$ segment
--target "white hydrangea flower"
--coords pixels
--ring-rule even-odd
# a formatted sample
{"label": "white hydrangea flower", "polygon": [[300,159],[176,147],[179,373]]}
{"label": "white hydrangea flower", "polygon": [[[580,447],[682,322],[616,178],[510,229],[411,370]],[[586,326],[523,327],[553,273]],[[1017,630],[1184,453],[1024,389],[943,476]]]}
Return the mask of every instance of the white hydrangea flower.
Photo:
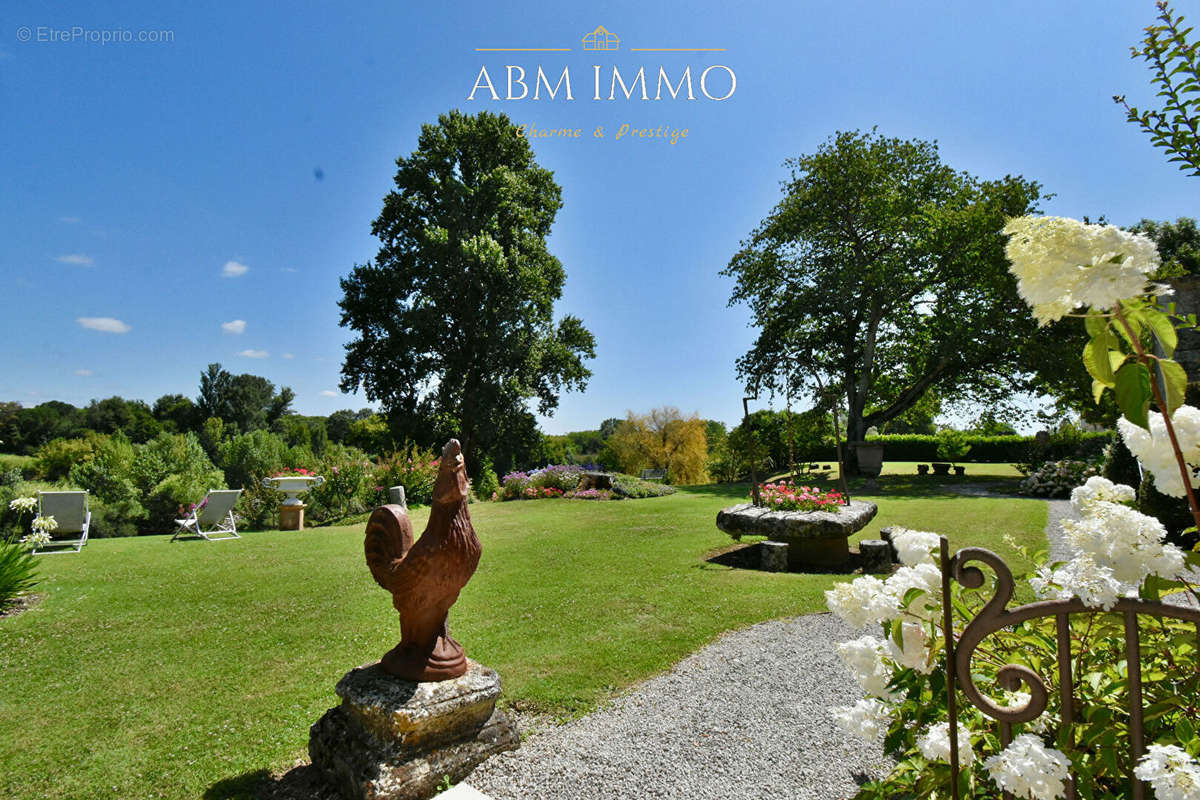
{"label": "white hydrangea flower", "polygon": [[[1118,421],[1118,429],[1128,448],[1153,475],[1157,490],[1165,494],[1176,497],[1184,497],[1186,493],[1172,446],[1161,414],[1154,414],[1149,418],[1150,430],[1146,430],[1122,418]],[[1187,465],[1200,465],[1200,410],[1183,404],[1172,414],[1172,423],[1180,449]],[[1189,479],[1193,489],[1200,484],[1193,474]]]}
{"label": "white hydrangea flower", "polygon": [[906,528],[898,527],[893,529],[891,541],[896,550],[902,563],[909,566],[915,566],[923,563],[936,564],[933,553],[940,549],[940,537],[935,533],[912,530]]}
{"label": "white hydrangea flower", "polygon": [[1001,752],[988,758],[983,764],[995,783],[1002,789],[1020,797],[1035,800],[1053,800],[1064,795],[1064,784],[1068,777],[1069,761],[1061,751],[1046,747],[1040,738],[1032,734],[1024,733],[1019,735]]}
{"label": "white hydrangea flower", "polygon": [[1089,514],[1079,521],[1063,520],[1062,526],[1067,542],[1076,552],[1088,556],[1098,565],[1109,568],[1117,581],[1138,586],[1147,575],[1155,574],[1168,579],[1177,579],[1185,568],[1184,553],[1176,546],[1165,543],[1166,529],[1159,521],[1126,506],[1104,501],[1096,501],[1090,506]]}
{"label": "white hydrangea flower", "polygon": [[[934,723],[917,739],[917,747],[925,758],[931,761],[943,761],[949,764],[950,758],[950,729],[949,722]],[[960,723],[957,726],[957,740],[959,764],[963,766],[971,764],[974,760],[974,754],[971,746],[969,729]]]}
{"label": "white hydrangea flower", "polygon": [[[1057,723],[1057,716],[1052,714],[1047,711],[1030,721],[1023,723],[1026,730],[1033,733],[1044,734],[1049,730],[1052,723]],[[1026,707],[1031,702],[1031,694],[1023,691],[1003,690],[1004,707],[1011,709],[1020,709]]]}
{"label": "white hydrangea flower", "polygon": [[1127,233],[1112,225],[1089,225],[1070,218],[1025,216],[1010,220],[1003,230],[1010,238],[1006,246],[1006,254],[1011,263],[1010,272],[1018,279],[1018,292],[1031,308],[1040,326],[1054,321],[1082,306],[1108,310],[1122,300],[1138,296],[1146,291],[1148,278],[1160,265],[1155,243],[1144,235]]}
{"label": "white hydrangea flower", "polygon": [[20,513],[31,513],[37,506],[37,499],[34,497],[19,497],[12,500],[9,504],[9,508]]}
{"label": "white hydrangea flower", "polygon": [[896,618],[900,612],[891,595],[886,590],[883,581],[870,575],[857,578],[853,581],[838,584],[824,593],[828,609],[853,628],[862,628]]}
{"label": "white hydrangea flower", "polygon": [[1071,494],[1071,503],[1076,512],[1082,515],[1087,514],[1096,503],[1102,501],[1113,503],[1123,503],[1133,501],[1137,495],[1132,487],[1121,484],[1116,484],[1101,476],[1091,476],[1084,485],[1074,488]]}
{"label": "white hydrangea flower", "polygon": [[1150,782],[1157,798],[1161,800],[1200,800],[1200,765],[1185,751],[1174,745],[1151,744],[1135,769],[1134,774],[1138,779]]}
{"label": "white hydrangea flower", "polygon": [[838,645],[838,653],[862,688],[870,695],[888,700],[893,696],[887,687],[892,677],[892,671],[882,659],[887,652],[887,643],[876,636],[865,636],[858,639],[845,642]]}
{"label": "white hydrangea flower", "polygon": [[869,741],[875,742],[885,733],[891,721],[887,707],[880,700],[873,698],[866,698],[858,701],[854,706],[837,706],[830,710],[832,717],[838,725],[848,732]]}
{"label": "white hydrangea flower", "polygon": [[922,563],[915,566],[902,566],[884,582],[884,591],[889,596],[892,607],[897,608],[897,617],[905,596],[910,589],[917,588],[925,591],[904,610],[909,614],[925,620],[933,619],[941,607],[941,573],[939,568],[931,563]]}
{"label": "white hydrangea flower", "polygon": [[1081,555],[1053,570],[1048,566],[1039,567],[1035,575],[1029,579],[1036,595],[1042,600],[1067,600],[1077,597],[1089,608],[1111,609],[1121,597],[1137,593],[1137,586],[1120,582],[1114,578],[1112,570],[1107,567],[1096,564],[1090,557]]}
{"label": "white hydrangea flower", "polygon": [[918,623],[903,622],[901,632],[901,646],[897,647],[896,643],[889,639],[888,644],[888,654],[892,661],[901,666],[917,670],[923,674],[929,674],[934,668],[929,636],[923,625]]}

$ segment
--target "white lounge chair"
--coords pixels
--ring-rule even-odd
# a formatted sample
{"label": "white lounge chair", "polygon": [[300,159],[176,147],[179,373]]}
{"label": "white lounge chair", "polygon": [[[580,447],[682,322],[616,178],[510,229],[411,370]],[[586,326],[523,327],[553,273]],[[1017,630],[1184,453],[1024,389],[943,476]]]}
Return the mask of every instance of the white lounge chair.
{"label": "white lounge chair", "polygon": [[236,521],[232,510],[243,489],[235,490],[210,490],[202,501],[195,507],[186,519],[176,519],[177,529],[171,541],[183,536],[192,535],[211,541],[217,541],[226,539],[241,538],[236,529]]}
{"label": "white lounge chair", "polygon": [[38,491],[38,516],[52,516],[57,524],[51,535],[69,534],[75,537],[64,539],[52,539],[49,543],[37,545],[31,550],[31,554],[42,554],[72,552],[79,552],[87,542],[91,516],[88,507],[88,493],[84,491]]}

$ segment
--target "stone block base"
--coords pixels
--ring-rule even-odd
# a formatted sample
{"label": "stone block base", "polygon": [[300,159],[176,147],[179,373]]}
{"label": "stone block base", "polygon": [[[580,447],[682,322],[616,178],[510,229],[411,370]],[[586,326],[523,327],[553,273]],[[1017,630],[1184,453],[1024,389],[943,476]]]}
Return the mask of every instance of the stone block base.
{"label": "stone block base", "polygon": [[882,540],[869,540],[865,539],[859,541],[859,549],[861,561],[861,567],[863,574],[878,574],[890,572],[892,567],[892,549],[889,542]]}
{"label": "stone block base", "polygon": [[303,530],[304,526],[304,512],[307,506],[303,504],[297,505],[281,505],[279,508],[279,530]]}
{"label": "stone block base", "polygon": [[500,693],[500,679],[494,671],[469,660],[466,675],[449,681],[415,683],[387,675],[377,663],[349,671],[335,688],[343,703],[327,712],[310,730],[309,754],[312,762],[347,800],[424,800],[435,795],[445,775],[453,782],[461,781],[480,763],[493,754],[519,747],[519,736],[513,724],[494,705]]}
{"label": "stone block base", "polygon": [[789,547],[786,543],[766,541],[758,544],[760,559],[760,568],[765,571],[776,572],[785,572],[788,568],[788,557]]}

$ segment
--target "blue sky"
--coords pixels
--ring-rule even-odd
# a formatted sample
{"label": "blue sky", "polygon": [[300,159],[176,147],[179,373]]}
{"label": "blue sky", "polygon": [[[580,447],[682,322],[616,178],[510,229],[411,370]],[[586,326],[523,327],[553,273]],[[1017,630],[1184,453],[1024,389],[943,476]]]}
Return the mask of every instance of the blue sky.
{"label": "blue sky", "polygon": [[[1197,215],[1198,181],[1173,168],[1110,100],[1122,92],[1136,105],[1153,102],[1148,69],[1128,54],[1156,13],[1150,0],[1055,2],[800,2],[783,3],[523,3],[435,3],[257,4],[9,2],[0,11],[0,296],[4,307],[0,398],[29,405],[55,398],[79,405],[114,394],[151,401],[164,393],[196,394],[200,371],[212,361],[295,388],[298,412],[318,415],[367,402],[336,393],[346,332],[338,326],[339,278],[378,249],[368,230],[392,184],[395,158],[413,151],[421,124],[450,109],[503,111],[523,125],[582,128],[581,139],[535,139],[538,161],[554,172],[565,199],[549,244],[569,275],[557,312],[578,315],[598,339],[588,391],[565,395],[546,432],[595,428],[603,418],[668,405],[734,423],[742,398],[733,363],[755,338],[744,309],[726,307],[732,283],[718,275],[743,239],[778,201],[783,159],[813,151],[836,130],[877,127],[884,135],[937,139],[946,163],[984,178],[1021,173],[1057,195],[1043,209],[1062,216],[1105,215],[1115,224]],[[662,65],[672,77],[721,63],[736,73],[737,91],[725,101],[698,100],[591,100],[591,64],[601,65],[605,99],[613,64],[627,77],[643,65],[652,80]],[[501,93],[507,64],[555,75],[571,68],[575,101],[466,99],[484,66]],[[601,24],[622,39],[617,52],[584,51],[580,38]],[[634,128],[688,129],[685,140],[612,136],[626,122]],[[479,52],[476,48],[570,48],[569,52]],[[635,52],[631,48],[721,48],[706,52]],[[1200,0],[1173,4],[1189,18],[1200,12]],[[102,43],[106,31],[121,37],[169,39]],[[709,93],[728,91],[718,69]]]}

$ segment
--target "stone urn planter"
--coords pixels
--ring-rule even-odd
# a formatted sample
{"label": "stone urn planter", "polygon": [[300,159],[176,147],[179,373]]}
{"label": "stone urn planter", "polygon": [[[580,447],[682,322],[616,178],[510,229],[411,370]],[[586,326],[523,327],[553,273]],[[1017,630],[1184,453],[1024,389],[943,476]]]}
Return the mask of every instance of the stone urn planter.
{"label": "stone urn planter", "polygon": [[965,466],[954,466],[953,468],[956,476],[961,477],[965,475]]}
{"label": "stone urn planter", "polygon": [[863,442],[853,442],[850,446],[854,448],[859,471],[864,476],[874,478],[880,475],[882,468],[884,448],[882,444]]}
{"label": "stone urn planter", "polygon": [[932,462],[933,473],[936,475],[949,475],[951,466],[951,463],[937,462]]}
{"label": "stone urn planter", "polygon": [[298,496],[312,488],[321,486],[325,481],[324,476],[282,476],[262,479],[263,484],[269,488],[273,488],[286,494],[286,498],[280,505],[290,506],[303,505]]}
{"label": "stone urn planter", "polygon": [[878,509],[875,503],[855,500],[835,511],[773,511],[747,502],[723,509],[718,513],[716,521],[717,527],[739,541],[742,535],[765,535],[769,541],[785,544],[787,548],[787,571],[803,571],[807,568],[829,568],[845,566],[849,560],[848,537],[866,526],[876,515]]}
{"label": "stone urn planter", "polygon": [[922,476],[928,475],[929,471],[929,465],[925,464],[918,464],[917,466],[918,474]]}
{"label": "stone urn planter", "polygon": [[325,481],[324,476],[276,476],[262,479],[263,486],[285,493],[286,497],[279,506],[279,530],[304,530],[304,512],[307,506],[300,501],[299,495],[313,488],[321,486]]}

